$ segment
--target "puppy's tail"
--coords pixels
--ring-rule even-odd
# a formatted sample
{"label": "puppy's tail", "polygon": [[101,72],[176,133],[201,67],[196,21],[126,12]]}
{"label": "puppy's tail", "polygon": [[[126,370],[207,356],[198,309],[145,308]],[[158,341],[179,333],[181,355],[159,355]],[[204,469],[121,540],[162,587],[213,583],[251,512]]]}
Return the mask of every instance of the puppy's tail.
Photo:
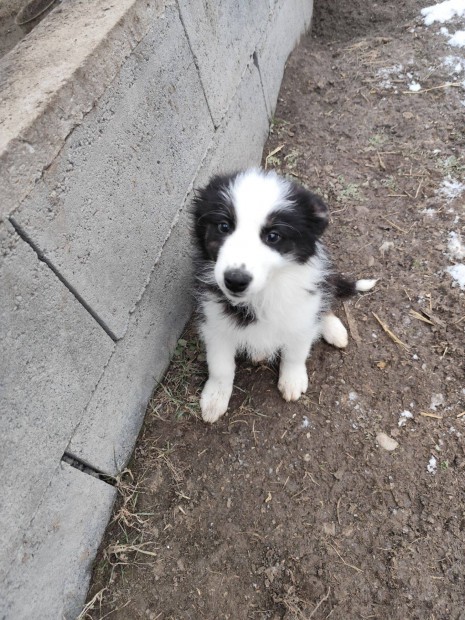
{"label": "puppy's tail", "polygon": [[344,299],[356,294],[358,292],[366,292],[372,289],[377,284],[377,279],[362,279],[355,281],[346,279],[339,274],[331,275],[330,283],[336,297]]}

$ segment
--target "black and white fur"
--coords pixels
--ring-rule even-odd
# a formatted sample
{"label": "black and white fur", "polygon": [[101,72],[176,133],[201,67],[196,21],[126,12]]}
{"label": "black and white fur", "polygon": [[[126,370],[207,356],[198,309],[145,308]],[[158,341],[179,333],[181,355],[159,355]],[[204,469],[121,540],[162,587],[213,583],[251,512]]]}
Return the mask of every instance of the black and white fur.
{"label": "black and white fur", "polygon": [[306,361],[313,343],[321,336],[329,343],[340,348],[347,346],[348,336],[344,325],[330,310],[333,298],[370,290],[377,280],[347,281],[332,272],[330,263],[320,239],[328,223],[328,209],[320,198],[297,184],[268,171],[251,169],[234,175],[214,177],[208,185],[197,192],[193,204],[194,228],[198,251],[196,262],[196,287],[200,320],[200,332],[206,346],[209,375],[201,396],[202,418],[212,424],[226,412],[233,387],[236,353],[243,352],[256,362],[280,355],[280,364],[278,388],[286,401],[296,401],[308,388]]}

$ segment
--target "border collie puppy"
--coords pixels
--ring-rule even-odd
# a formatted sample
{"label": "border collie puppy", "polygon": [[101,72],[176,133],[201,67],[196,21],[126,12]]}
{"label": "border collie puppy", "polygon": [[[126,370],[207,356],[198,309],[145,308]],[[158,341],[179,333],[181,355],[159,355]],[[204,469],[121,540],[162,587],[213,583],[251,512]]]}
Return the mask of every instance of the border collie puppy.
{"label": "border collie puppy", "polygon": [[206,346],[209,376],[201,396],[202,418],[212,424],[226,412],[233,388],[236,354],[245,353],[255,362],[281,355],[278,388],[286,401],[296,401],[308,388],[306,361],[313,343],[321,336],[329,343],[340,348],[347,346],[348,336],[344,325],[330,310],[333,298],[370,290],[377,280],[348,281],[333,273],[320,238],[328,224],[328,209],[320,198],[297,184],[268,171],[252,169],[232,175],[214,177],[206,187],[196,192],[193,204],[194,230],[198,250],[195,263],[196,289],[200,319],[200,332]]}

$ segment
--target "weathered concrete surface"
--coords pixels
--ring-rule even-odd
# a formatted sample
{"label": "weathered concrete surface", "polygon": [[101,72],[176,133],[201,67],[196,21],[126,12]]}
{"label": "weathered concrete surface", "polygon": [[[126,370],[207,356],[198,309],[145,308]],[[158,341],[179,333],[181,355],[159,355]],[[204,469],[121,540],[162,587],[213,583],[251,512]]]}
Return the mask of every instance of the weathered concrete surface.
{"label": "weathered concrete surface", "polygon": [[246,70],[240,86],[233,99],[227,117],[216,132],[214,143],[195,182],[196,187],[206,184],[210,176],[214,174],[225,173],[260,164],[264,144],[268,134],[269,126],[266,108],[258,70],[252,63]]}
{"label": "weathered concrete surface", "polygon": [[232,0],[228,2],[205,2],[205,0],[179,0],[179,9],[199,71],[213,118],[216,126],[220,123],[241,80],[246,66],[249,63],[259,41],[266,29],[268,21],[268,0]]}
{"label": "weathered concrete surface", "polygon": [[313,11],[313,0],[301,0],[302,9],[304,18],[305,25],[306,31],[310,28]]}
{"label": "weathered concrete surface", "polygon": [[0,137],[0,186],[3,190],[0,205],[0,219],[12,213],[20,202],[30,191],[36,181],[60,151],[67,136],[93,106],[117,74],[123,61],[146,33],[153,19],[163,11],[165,1],[121,0],[112,4],[104,0],[93,0],[91,12],[86,2],[64,2],[56,9],[7,55],[0,62],[0,117],[2,121]]}
{"label": "weathered concrete surface", "polygon": [[302,0],[276,0],[271,16],[270,26],[266,33],[257,50],[258,60],[269,117],[271,118],[275,108],[286,60],[305,30],[305,21]]}
{"label": "weathered concrete surface", "polygon": [[131,317],[129,327],[124,339],[116,344],[116,350],[87,408],[81,423],[72,438],[67,451],[81,460],[104,472],[115,476],[122,471],[130,457],[141,426],[149,399],[156,383],[163,376],[175,347],[178,336],[188,319],[192,309],[192,299],[186,292],[191,289],[191,251],[189,239],[189,217],[185,208],[164,249],[152,273],[150,281],[140,302]]}
{"label": "weathered concrete surface", "polygon": [[154,27],[124,66],[117,83],[108,90],[99,108],[90,114],[85,125],[75,131],[59,161],[47,172],[37,188],[15,214],[15,220],[66,279],[87,302],[117,339],[126,332],[130,313],[141,296],[149,275],[172,224],[213,135],[213,127],[196,69],[177,11],[167,8],[163,17],[156,20]]}
{"label": "weathered concrete surface", "polygon": [[72,433],[78,424],[94,389],[113,350],[114,343],[82,307],[45,264],[40,262],[31,248],[17,236],[11,227],[1,226],[0,231],[0,337],[2,352],[0,359],[0,434],[2,438],[0,452],[1,489],[0,532],[0,585],[11,565],[21,539],[47,487]]}
{"label": "weathered concrete surface", "polygon": [[110,515],[116,493],[115,488],[62,462],[55,471],[38,509],[24,536],[11,571],[6,581],[5,595],[0,598],[0,617],[10,620],[74,620],[79,615],[88,587],[93,560]]}

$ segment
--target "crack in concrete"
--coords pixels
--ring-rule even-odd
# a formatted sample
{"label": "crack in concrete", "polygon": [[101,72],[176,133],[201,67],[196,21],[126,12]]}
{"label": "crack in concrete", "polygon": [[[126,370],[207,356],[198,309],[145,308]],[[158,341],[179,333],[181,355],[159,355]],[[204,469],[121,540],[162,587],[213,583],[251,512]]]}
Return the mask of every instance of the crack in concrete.
{"label": "crack in concrete", "polygon": [[71,284],[66,279],[53,264],[44,254],[19,224],[14,217],[10,216],[9,221],[14,228],[19,237],[32,248],[41,262],[45,263],[60,281],[65,286],[78,302],[92,317],[112,340],[113,342],[117,342],[120,338],[115,335],[111,329],[91,307]]}
{"label": "crack in concrete", "polygon": [[267,99],[265,94],[265,90],[263,82],[261,70],[260,68],[258,54],[256,50],[252,54],[253,63],[256,68],[258,72],[260,83],[261,90],[265,106],[265,109],[269,120],[271,121],[272,117],[271,109],[269,111]]}
{"label": "crack in concrete", "polygon": [[93,466],[86,462],[80,459],[75,455],[66,451],[62,456],[61,461],[66,463],[84,474],[89,475],[93,477],[98,479],[108,485],[115,487],[117,483],[116,478],[104,472],[99,470]]}
{"label": "crack in concrete", "polygon": [[194,53],[183,18],[181,12],[179,5],[178,4],[177,9],[178,14],[189,48],[190,52],[192,56],[202,90],[207,107],[215,132],[221,121],[217,126],[213,117],[212,113],[200,71],[196,56]]}

